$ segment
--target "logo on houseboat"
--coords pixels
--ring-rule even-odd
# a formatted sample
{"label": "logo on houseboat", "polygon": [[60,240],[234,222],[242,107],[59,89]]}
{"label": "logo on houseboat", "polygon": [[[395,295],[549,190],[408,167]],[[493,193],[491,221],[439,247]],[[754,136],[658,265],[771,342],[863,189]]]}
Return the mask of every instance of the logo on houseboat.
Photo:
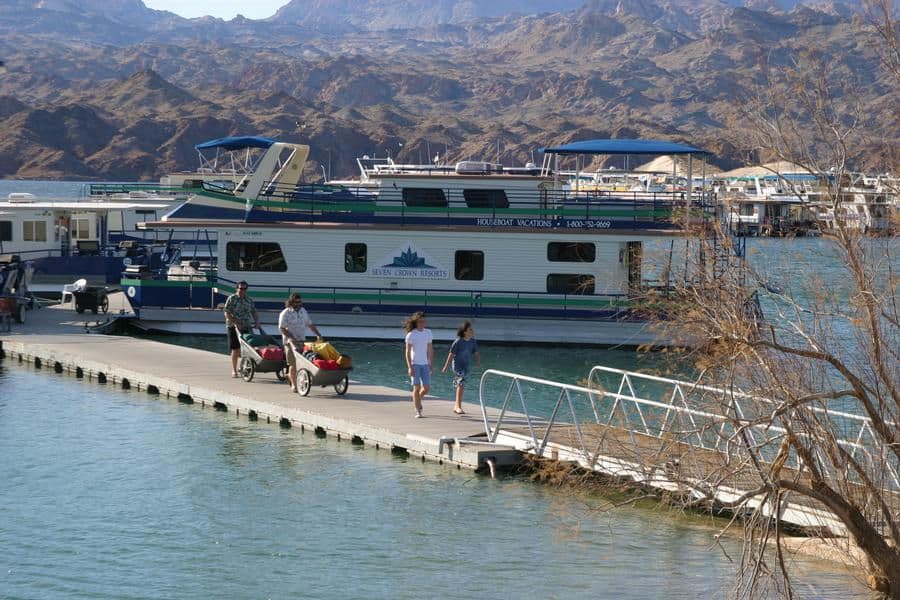
{"label": "logo on houseboat", "polygon": [[449,271],[435,261],[423,251],[417,248],[412,243],[406,243],[381,261],[383,266],[370,268],[370,275],[378,277],[434,279],[449,279]]}

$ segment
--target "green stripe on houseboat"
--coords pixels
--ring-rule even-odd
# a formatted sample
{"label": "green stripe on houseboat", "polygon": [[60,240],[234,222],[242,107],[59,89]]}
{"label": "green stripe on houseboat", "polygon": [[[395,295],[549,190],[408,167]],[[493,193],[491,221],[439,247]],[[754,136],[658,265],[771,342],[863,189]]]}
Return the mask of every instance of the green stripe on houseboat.
{"label": "green stripe on houseboat", "polygon": [[[478,292],[461,292],[456,295],[441,293],[396,293],[391,291],[375,292],[315,292],[303,291],[302,295],[305,299],[329,302],[365,302],[390,304],[399,302],[425,305],[454,304],[463,306],[470,305],[513,306],[555,306],[597,308],[608,308],[612,307],[627,308],[636,304],[626,299],[600,296],[581,296],[568,298],[539,296],[525,296],[517,297],[484,295]],[[294,291],[301,292],[302,287],[271,291],[255,287],[251,297],[259,300],[282,300]],[[148,287],[186,287],[192,284],[187,281],[169,281],[122,279],[120,285],[142,285]],[[215,287],[220,294],[234,294],[235,288],[224,284],[215,285],[207,281],[198,281],[192,285],[199,287]]]}

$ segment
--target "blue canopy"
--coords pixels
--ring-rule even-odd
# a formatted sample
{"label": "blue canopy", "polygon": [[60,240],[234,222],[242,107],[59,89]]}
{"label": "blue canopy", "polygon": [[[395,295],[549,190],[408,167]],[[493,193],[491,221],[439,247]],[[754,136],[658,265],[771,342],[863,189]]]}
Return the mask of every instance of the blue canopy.
{"label": "blue canopy", "polygon": [[246,148],[269,148],[276,141],[269,138],[256,136],[230,136],[216,139],[201,143],[195,146],[195,150],[202,150],[216,148],[221,148],[227,151],[231,151],[240,150]]}
{"label": "blue canopy", "polygon": [[597,154],[612,155],[635,154],[654,154],[658,155],[675,154],[706,154],[706,151],[682,144],[672,142],[657,140],[629,139],[600,139],[580,141],[554,147],[541,148],[539,152],[563,155],[580,154]]}

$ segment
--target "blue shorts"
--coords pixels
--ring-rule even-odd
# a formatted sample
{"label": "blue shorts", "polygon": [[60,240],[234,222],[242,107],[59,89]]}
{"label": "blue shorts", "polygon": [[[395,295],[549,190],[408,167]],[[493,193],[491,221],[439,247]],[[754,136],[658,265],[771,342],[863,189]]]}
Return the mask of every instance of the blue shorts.
{"label": "blue shorts", "polygon": [[429,365],[412,364],[413,374],[411,378],[411,383],[413,386],[418,385],[430,385],[430,380],[431,374]]}

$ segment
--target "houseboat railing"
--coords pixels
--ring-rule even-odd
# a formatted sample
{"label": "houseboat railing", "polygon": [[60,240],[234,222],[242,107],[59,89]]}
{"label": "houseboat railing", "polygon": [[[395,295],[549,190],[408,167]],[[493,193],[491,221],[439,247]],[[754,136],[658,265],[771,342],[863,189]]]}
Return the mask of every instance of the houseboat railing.
{"label": "houseboat railing", "polygon": [[[686,192],[590,192],[549,189],[545,190],[475,189],[413,188],[400,189],[382,188],[375,190],[364,186],[304,185],[296,187],[271,184],[263,186],[264,193],[253,200],[253,208],[265,211],[299,213],[312,221],[320,218],[361,217],[372,219],[387,217],[404,221],[423,217],[451,221],[456,218],[481,219],[480,225],[517,225],[516,220],[522,220],[525,227],[529,226],[528,219],[561,220],[585,220],[588,228],[602,229],[610,221],[671,225],[682,216],[687,203]],[[691,200],[692,212],[696,218],[708,219],[715,216],[715,204],[713,194],[695,192]],[[513,219],[507,223],[499,219]]]}
{"label": "houseboat railing", "polygon": [[[749,451],[761,462],[770,463],[778,457],[787,431],[768,419],[774,402],[734,391],[596,365],[590,372],[587,387],[560,383],[488,368],[481,376],[479,394],[485,432],[489,441],[496,442],[505,429],[526,432],[526,448],[543,457],[549,444],[559,445],[563,439],[571,446],[582,466],[593,469],[611,443],[629,447],[627,454],[647,466],[657,457],[644,456],[654,445],[641,444],[641,438],[655,439],[669,447],[678,447],[717,453],[725,458],[725,464],[739,465]],[[890,491],[900,492],[900,474],[887,449],[878,446],[870,418],[846,412],[815,408],[816,416],[829,423],[844,436],[836,441],[865,468],[868,478]],[[833,477],[838,475],[821,449],[816,449],[815,459],[820,470]],[[792,451],[785,463],[800,472],[804,469],[802,460]],[[499,409],[495,417],[488,413],[488,408]],[[512,410],[521,413],[513,417],[508,414]],[[789,411],[783,418],[791,419]]]}
{"label": "houseboat railing", "polygon": [[156,195],[173,195],[189,193],[194,190],[181,186],[167,186],[156,183],[139,183],[95,183],[89,184],[83,193],[93,198],[98,197],[104,197],[116,195],[125,195],[133,193],[145,193],[149,196]]}
{"label": "houseboat railing", "polygon": [[[256,302],[281,302],[293,292],[301,293],[307,303],[320,309],[332,306],[362,304],[387,308],[393,306],[406,310],[411,300],[410,295],[425,309],[450,306],[471,308],[476,315],[478,310],[494,306],[500,306],[518,311],[546,307],[565,313],[570,310],[574,316],[588,311],[623,312],[631,308],[632,301],[626,294],[552,294],[537,292],[512,292],[496,290],[460,290],[441,288],[372,288],[353,286],[322,286],[257,284],[253,283],[253,297]],[[210,283],[215,294],[224,295],[233,293],[238,283],[233,280],[211,274],[201,279]]]}
{"label": "houseboat railing", "polygon": [[[365,185],[304,184],[287,186],[271,182],[263,183],[260,194],[249,201],[230,191],[203,182],[200,188],[186,188],[148,184],[92,184],[90,193],[98,195],[123,194],[134,192],[165,194],[195,193],[265,212],[290,212],[292,220],[355,222],[368,223],[473,225],[481,227],[503,227],[601,229],[627,226],[665,228],[679,227],[688,203],[687,192],[623,192],[546,189],[523,190],[505,189],[498,184],[497,189],[401,188],[372,188]],[[695,192],[690,199],[693,220],[711,221],[717,215],[713,192]]]}

